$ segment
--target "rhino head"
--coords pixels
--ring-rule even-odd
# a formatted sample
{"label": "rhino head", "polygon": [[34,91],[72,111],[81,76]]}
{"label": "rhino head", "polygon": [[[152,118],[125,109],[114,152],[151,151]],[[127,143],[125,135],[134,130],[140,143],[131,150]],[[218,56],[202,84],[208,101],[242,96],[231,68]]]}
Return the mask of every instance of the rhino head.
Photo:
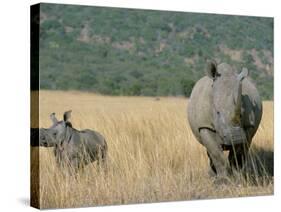
{"label": "rhino head", "polygon": [[229,145],[243,143],[247,142],[246,135],[242,125],[242,82],[244,78],[248,76],[248,70],[245,68],[242,69],[241,73],[237,74],[229,65],[224,63],[217,66],[217,65],[214,61],[208,62],[207,71],[207,76],[211,78],[213,82],[212,86],[211,99],[212,99],[213,123],[218,136],[223,142],[223,144]]}
{"label": "rhino head", "polygon": [[68,111],[64,113],[62,121],[58,121],[56,117],[55,118],[55,113],[50,114],[50,118],[52,122],[52,126],[49,128],[40,128],[39,133],[39,145],[41,146],[48,147],[52,147],[61,142],[65,139],[66,135],[66,130],[67,126],[73,127],[72,126],[72,125],[69,121],[71,115],[71,111]]}

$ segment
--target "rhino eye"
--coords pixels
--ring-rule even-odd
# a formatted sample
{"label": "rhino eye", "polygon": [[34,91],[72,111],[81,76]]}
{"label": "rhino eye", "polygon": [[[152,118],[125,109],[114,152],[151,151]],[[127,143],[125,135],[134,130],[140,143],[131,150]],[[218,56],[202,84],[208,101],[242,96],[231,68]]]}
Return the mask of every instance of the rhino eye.
{"label": "rhino eye", "polygon": [[53,136],[56,136],[58,134],[55,132],[54,131]]}
{"label": "rhino eye", "polygon": [[221,112],[217,111],[217,115],[220,115],[220,113]]}

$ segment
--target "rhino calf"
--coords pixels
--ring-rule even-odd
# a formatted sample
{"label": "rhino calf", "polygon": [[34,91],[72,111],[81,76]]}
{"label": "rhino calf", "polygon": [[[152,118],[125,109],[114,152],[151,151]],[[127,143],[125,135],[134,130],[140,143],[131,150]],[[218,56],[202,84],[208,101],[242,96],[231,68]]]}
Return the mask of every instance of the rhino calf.
{"label": "rhino calf", "polygon": [[93,130],[87,129],[80,131],[72,127],[72,125],[69,121],[71,114],[71,110],[64,113],[62,122],[57,120],[54,112],[50,116],[53,124],[49,129],[40,128],[39,137],[39,145],[45,147],[54,147],[54,153],[57,163],[61,166],[66,166],[72,168],[76,171],[80,168],[92,162],[97,161],[99,165],[101,161],[103,165],[106,159],[107,151],[107,144],[105,138],[99,133]]}
{"label": "rhino calf", "polygon": [[[215,61],[210,61],[207,66],[206,76],[200,79],[195,85],[192,91],[188,106],[188,120],[193,133],[199,142],[206,148],[210,161],[210,165],[213,171],[218,175],[224,177],[234,168],[238,169],[242,168],[248,154],[249,147],[261,121],[262,113],[262,103],[258,92],[255,86],[248,76],[248,70],[244,67],[239,75],[228,64],[224,63],[217,65]],[[224,157],[223,150],[229,150],[228,160]]]}

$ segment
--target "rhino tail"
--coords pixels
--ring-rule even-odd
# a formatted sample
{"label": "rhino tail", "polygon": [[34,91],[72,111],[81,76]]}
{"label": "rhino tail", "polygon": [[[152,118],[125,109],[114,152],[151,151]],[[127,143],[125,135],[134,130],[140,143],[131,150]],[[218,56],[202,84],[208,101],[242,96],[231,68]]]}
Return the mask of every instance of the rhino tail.
{"label": "rhino tail", "polygon": [[104,138],[104,146],[101,151],[101,159],[104,160],[106,159],[107,155],[108,148],[106,140]]}

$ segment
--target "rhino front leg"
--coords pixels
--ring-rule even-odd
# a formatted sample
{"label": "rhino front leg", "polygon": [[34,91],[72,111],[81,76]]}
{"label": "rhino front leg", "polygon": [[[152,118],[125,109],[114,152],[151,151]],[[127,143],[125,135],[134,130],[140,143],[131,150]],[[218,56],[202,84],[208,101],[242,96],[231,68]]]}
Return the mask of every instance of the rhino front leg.
{"label": "rhino front leg", "polygon": [[[207,154],[210,162],[209,163],[211,168],[210,172],[211,170],[216,176],[217,172],[213,162],[211,157],[209,153],[208,152],[207,150]],[[211,175],[213,176],[212,172]]]}
{"label": "rhino front leg", "polygon": [[74,157],[70,159],[70,165],[69,167],[71,171],[70,173],[76,175],[81,167],[81,159],[78,157]]}
{"label": "rhino front leg", "polygon": [[223,153],[223,151],[221,147],[216,140],[216,134],[213,132],[207,129],[201,129],[200,132],[201,140],[202,144],[206,147],[208,155],[210,159],[210,163],[211,167],[217,175],[217,176],[222,178],[226,178],[228,174],[229,166],[228,160],[226,159]]}

